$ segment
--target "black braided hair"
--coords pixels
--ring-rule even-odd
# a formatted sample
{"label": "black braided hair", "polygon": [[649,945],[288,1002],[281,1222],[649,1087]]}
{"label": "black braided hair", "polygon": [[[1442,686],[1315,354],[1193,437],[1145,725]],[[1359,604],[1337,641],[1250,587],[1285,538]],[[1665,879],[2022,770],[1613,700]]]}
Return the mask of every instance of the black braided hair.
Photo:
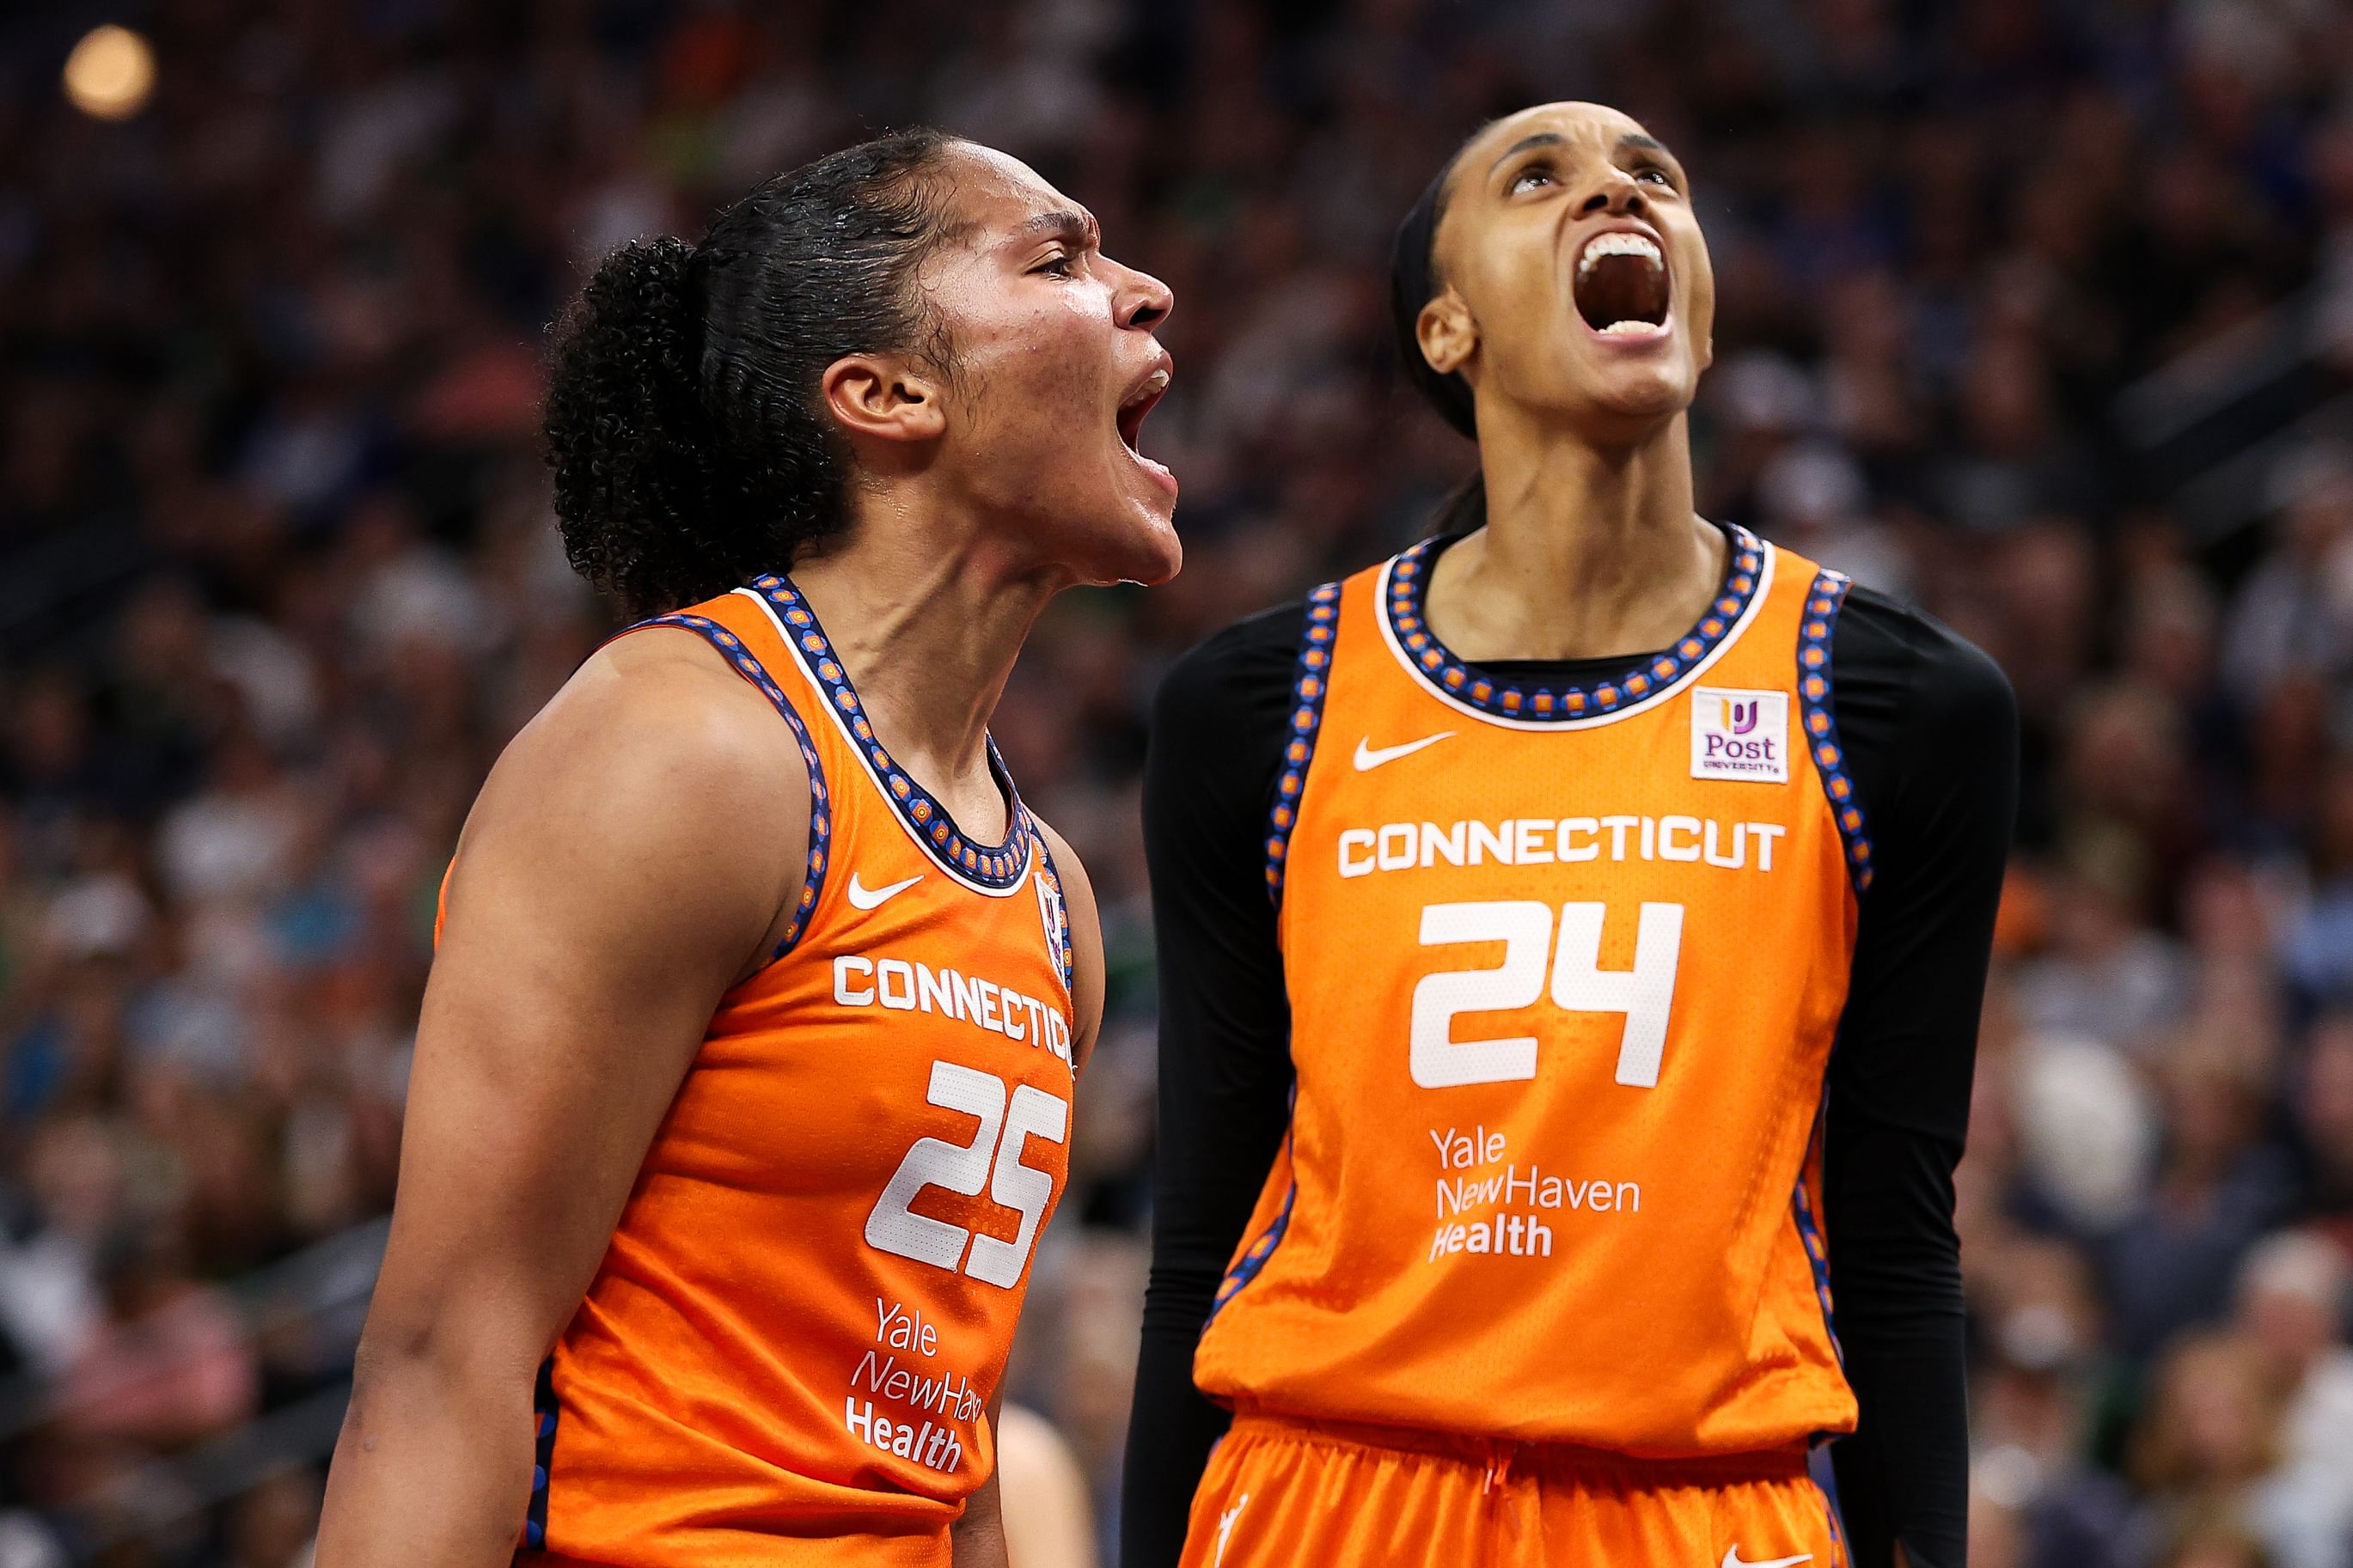
{"label": "black braided hair", "polygon": [[819,384],[826,367],[848,353],[912,352],[945,371],[945,335],[916,288],[917,268],[953,228],[944,181],[932,177],[951,137],[919,128],[865,142],[768,180],[718,216],[698,246],[670,237],[630,243],[607,256],[555,327],[543,423],[561,532],[573,567],[634,614],[652,614],[711,597],[767,572],[787,570],[800,551],[845,527],[851,454],[824,406]]}

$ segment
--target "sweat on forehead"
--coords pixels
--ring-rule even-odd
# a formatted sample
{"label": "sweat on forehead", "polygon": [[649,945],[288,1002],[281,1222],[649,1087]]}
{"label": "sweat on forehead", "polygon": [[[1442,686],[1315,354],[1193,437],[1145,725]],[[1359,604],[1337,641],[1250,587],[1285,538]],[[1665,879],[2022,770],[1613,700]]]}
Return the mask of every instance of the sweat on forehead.
{"label": "sweat on forehead", "polygon": [[1607,105],[1576,100],[1567,100],[1531,107],[1489,122],[1472,134],[1450,163],[1446,194],[1451,196],[1464,170],[1484,174],[1502,160],[1528,146],[1580,144],[1612,149],[1623,145],[1664,151],[1662,144],[1647,133],[1640,122],[1623,111]]}
{"label": "sweat on forehead", "polygon": [[1100,243],[1095,218],[1052,186],[1028,165],[995,149],[965,142],[956,148],[957,163],[953,171],[959,232],[955,237],[965,243],[1000,239],[1018,241],[1058,236],[1084,247]]}

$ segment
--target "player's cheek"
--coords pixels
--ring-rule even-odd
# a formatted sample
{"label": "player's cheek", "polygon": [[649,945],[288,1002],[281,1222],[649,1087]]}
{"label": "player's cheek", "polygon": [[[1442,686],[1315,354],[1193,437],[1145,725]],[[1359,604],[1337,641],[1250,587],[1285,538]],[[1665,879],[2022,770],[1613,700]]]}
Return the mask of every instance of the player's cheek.
{"label": "player's cheek", "polygon": [[1688,318],[1703,321],[1712,321],[1715,294],[1712,258],[1704,239],[1694,232],[1687,246],[1679,269]]}
{"label": "player's cheek", "polygon": [[1018,357],[1024,400],[1040,421],[1052,425],[1054,432],[1072,445],[1095,437],[1099,426],[1106,427],[1117,400],[1106,392],[1109,350],[1102,333],[1084,321],[1065,314],[1054,319],[1053,331],[1040,341],[1034,338]]}
{"label": "player's cheek", "polygon": [[985,400],[993,411],[992,445],[1009,458],[1014,452],[1029,453],[1029,461],[1047,460],[1075,448],[1080,435],[1075,383],[1080,380],[1064,355],[1039,352],[1033,344],[993,355],[987,367]]}

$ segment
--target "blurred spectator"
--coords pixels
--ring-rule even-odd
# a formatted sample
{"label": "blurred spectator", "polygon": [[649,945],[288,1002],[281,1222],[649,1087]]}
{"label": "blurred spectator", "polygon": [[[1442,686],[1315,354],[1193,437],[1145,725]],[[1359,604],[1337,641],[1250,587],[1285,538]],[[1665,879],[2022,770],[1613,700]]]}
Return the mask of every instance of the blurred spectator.
{"label": "blurred spectator", "polygon": [[2313,1006],[2353,1003],[2353,755],[2334,758],[2317,781],[2315,793],[2312,865],[2315,881],[2310,900],[2291,924],[2283,940],[2282,963],[2287,981],[2301,1000]]}
{"label": "blurred spectator", "polygon": [[2276,1558],[2282,1568],[2343,1568],[2353,1560],[2353,1349],[2346,1341],[2347,1313],[2353,1305],[2353,1266],[2335,1247],[2310,1233],[2291,1231],[2271,1237],[2250,1252],[2238,1283],[2237,1322],[2270,1362],[2272,1377],[2286,1393],[2280,1469],[2267,1505]]}
{"label": "blurred spectator", "polygon": [[2283,1410],[2278,1392],[2260,1348],[2242,1338],[2200,1332],[2176,1341],[2160,1360],[2154,1374],[2150,1405],[2131,1454],[2130,1468],[2159,1533],[2179,1539],[2193,1535],[2210,1519],[2233,1520],[2269,1544],[2281,1529],[2273,1497],[2281,1461]]}
{"label": "blurred spectator", "polygon": [[2289,1215],[2295,1193],[2284,1157],[2263,1140],[2266,1061],[2248,1056],[2235,1041],[2201,1032],[2179,1038],[2158,1070],[2164,1124],[2163,1155],[2139,1211],[2121,1226],[2106,1246],[2106,1285],[2118,1346],[2132,1356],[2151,1356],[2175,1333],[2221,1314],[2242,1257],[2263,1232]]}
{"label": "blurred spectator", "polygon": [[[2142,1050],[2186,1005],[2189,976],[2179,943],[2149,924],[2147,890],[2154,875],[2147,844],[2129,828],[2112,824],[2081,833],[2068,861],[2050,884],[2050,940],[2045,953],[2027,965],[2019,976],[2020,1002],[2027,1022],[2045,1030],[2078,1034],[2109,1044]],[[2137,768],[2137,759],[2120,758],[2084,763],[2084,771]],[[2118,728],[2134,721],[2119,714]]]}
{"label": "blurred spectator", "polygon": [[2353,1258],[2353,1015],[2331,1015],[2316,1028],[2307,1060],[2294,1095],[2310,1169],[2311,1205],[2318,1230],[2331,1237],[2342,1255]]}
{"label": "blurred spectator", "polygon": [[2158,1568],[2277,1568],[2278,1563],[2257,1538],[2226,1519],[2196,1521],[2183,1527],[2157,1561]]}
{"label": "blurred spectator", "polygon": [[2077,1252],[2055,1241],[2018,1241],[1981,1262],[1988,1283],[1980,1290],[1989,1344],[1972,1408],[1975,1486],[1990,1530],[2010,1544],[1994,1546],[1995,1560],[2078,1568],[2131,1568],[2142,1532],[2132,1491],[2121,1478],[2090,1462],[2101,1400],[2114,1372],[2105,1356],[2092,1279]]}
{"label": "blurred spectator", "polygon": [[2020,1133],[2020,1175],[2052,1209],[2056,1226],[2076,1236],[2104,1236],[2124,1223],[2141,1202],[2154,1164],[2158,1127],[2149,1095],[2129,1058],[2110,1045],[2084,1037],[2041,1036],[2023,1042],[2012,1086]]}
{"label": "blurred spectator", "polygon": [[106,1311],[69,1366],[61,1388],[64,1421],[79,1435],[174,1448],[218,1432],[252,1415],[258,1397],[258,1373],[240,1322],[217,1289],[192,1280],[162,1237],[132,1236],[121,1241],[99,1265]]}
{"label": "blurred spectator", "polygon": [[2262,691],[2289,673],[2326,677],[2345,673],[2353,658],[2353,461],[2333,445],[2302,452],[2278,470],[2273,500],[2278,515],[2277,543],[2238,590],[2221,658],[2224,677],[2241,690]]}

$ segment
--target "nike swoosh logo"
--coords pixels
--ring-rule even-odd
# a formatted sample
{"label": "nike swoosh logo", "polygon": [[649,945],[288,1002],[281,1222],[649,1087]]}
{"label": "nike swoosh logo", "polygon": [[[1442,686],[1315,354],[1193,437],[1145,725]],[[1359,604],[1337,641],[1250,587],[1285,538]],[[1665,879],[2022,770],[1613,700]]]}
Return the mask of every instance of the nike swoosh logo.
{"label": "nike swoosh logo", "polygon": [[1394,746],[1375,748],[1369,744],[1369,737],[1361,738],[1353,759],[1357,771],[1368,771],[1389,762],[1415,752],[1453,735],[1455,731],[1448,731]]}
{"label": "nike swoosh logo", "polygon": [[1812,1560],[1812,1553],[1799,1554],[1757,1562],[1746,1561],[1739,1557],[1736,1542],[1726,1552],[1719,1568],[1793,1568]]}
{"label": "nike swoosh logo", "polygon": [[860,910],[873,910],[923,879],[923,873],[878,889],[867,889],[860,884],[858,875],[853,871],[847,889],[847,895],[852,906]]}

